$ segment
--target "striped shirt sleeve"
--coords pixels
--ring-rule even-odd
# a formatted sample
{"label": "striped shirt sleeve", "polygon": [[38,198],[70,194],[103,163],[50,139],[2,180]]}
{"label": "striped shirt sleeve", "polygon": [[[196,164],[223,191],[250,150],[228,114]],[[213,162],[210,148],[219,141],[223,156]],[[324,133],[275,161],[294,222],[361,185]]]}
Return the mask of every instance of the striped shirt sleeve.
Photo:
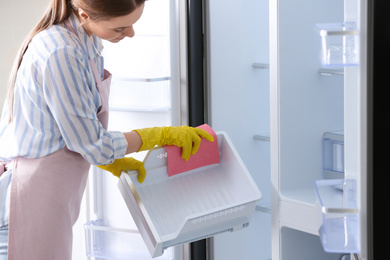
{"label": "striped shirt sleeve", "polygon": [[81,154],[89,163],[97,165],[110,163],[116,158],[124,157],[127,144],[122,132],[110,132],[105,130],[100,123],[97,117],[97,111],[100,104],[100,97],[93,94],[96,88],[89,62],[81,51],[71,46],[64,46],[55,50],[46,60],[42,75],[42,82],[44,98],[65,143],[69,149]]}

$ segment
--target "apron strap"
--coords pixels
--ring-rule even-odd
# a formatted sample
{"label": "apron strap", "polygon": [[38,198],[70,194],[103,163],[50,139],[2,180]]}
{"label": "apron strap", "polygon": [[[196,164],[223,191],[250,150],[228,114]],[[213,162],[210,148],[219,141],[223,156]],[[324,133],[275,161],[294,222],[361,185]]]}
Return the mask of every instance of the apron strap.
{"label": "apron strap", "polygon": [[0,160],[0,176],[7,170],[6,167],[6,163],[5,162],[1,162]]}
{"label": "apron strap", "polygon": [[100,77],[100,76],[97,70],[96,63],[92,60],[90,60],[90,65],[96,82],[96,84],[100,84],[102,80]]}

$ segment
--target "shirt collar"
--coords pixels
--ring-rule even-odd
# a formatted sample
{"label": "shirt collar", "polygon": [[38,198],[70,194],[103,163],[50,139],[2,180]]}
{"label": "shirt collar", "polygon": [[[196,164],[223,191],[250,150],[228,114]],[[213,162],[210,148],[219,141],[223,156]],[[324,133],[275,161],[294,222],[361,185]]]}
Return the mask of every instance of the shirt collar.
{"label": "shirt collar", "polygon": [[82,26],[81,23],[76,15],[77,14],[72,13],[69,18],[69,21],[73,27],[78,37],[79,38],[85,53],[87,54],[89,59],[93,59],[97,56],[101,56],[101,51],[102,53],[103,47],[102,40],[96,36],[94,35],[92,36],[93,40],[88,36],[85,30]]}

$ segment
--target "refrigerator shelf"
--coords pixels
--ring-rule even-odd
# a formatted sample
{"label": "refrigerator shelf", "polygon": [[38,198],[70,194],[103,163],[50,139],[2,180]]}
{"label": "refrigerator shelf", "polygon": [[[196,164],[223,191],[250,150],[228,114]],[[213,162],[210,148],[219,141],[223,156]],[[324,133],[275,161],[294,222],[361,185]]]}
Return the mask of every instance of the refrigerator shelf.
{"label": "refrigerator shelf", "polygon": [[257,134],[253,136],[254,141],[255,140],[267,142],[270,142],[270,137],[269,133],[268,135],[263,135]]}
{"label": "refrigerator shelf", "polygon": [[334,179],[332,180],[321,180],[315,181],[316,192],[321,206],[322,220],[322,224],[319,231],[320,238],[325,251],[329,252],[348,253],[358,253],[359,251],[360,232],[359,219],[359,212],[357,206],[357,198],[356,181],[349,179]]}
{"label": "refrigerator shelf", "polygon": [[110,97],[109,104],[110,110],[119,111],[165,111],[170,109],[170,86],[171,82],[170,77],[152,78],[139,78],[141,79],[133,78],[117,77],[112,79],[112,86],[110,90]]}
{"label": "refrigerator shelf", "polygon": [[252,64],[252,67],[256,69],[269,69],[269,64],[256,62]]}
{"label": "refrigerator shelf", "polygon": [[344,74],[344,69],[336,68],[337,69],[331,68],[322,68],[318,70],[318,73],[322,76],[334,76],[332,75],[343,76]]}
{"label": "refrigerator shelf", "polygon": [[128,208],[152,257],[160,256],[166,248],[176,245],[190,242],[213,236],[222,232],[239,230],[247,226],[256,207],[256,202],[260,200],[262,195],[225,133],[219,132],[217,134],[221,163],[216,165],[210,165],[169,177],[167,173],[167,164],[166,149],[162,147],[153,149],[149,151],[144,161],[144,165],[148,175],[142,184],[138,183],[136,171],[122,172],[118,185]]}
{"label": "refrigerator shelf", "polygon": [[359,66],[359,49],[358,32],[355,23],[351,22],[347,22],[345,23],[339,23],[317,24],[315,26],[318,31],[321,38],[321,62],[324,67],[334,67],[355,66]]}

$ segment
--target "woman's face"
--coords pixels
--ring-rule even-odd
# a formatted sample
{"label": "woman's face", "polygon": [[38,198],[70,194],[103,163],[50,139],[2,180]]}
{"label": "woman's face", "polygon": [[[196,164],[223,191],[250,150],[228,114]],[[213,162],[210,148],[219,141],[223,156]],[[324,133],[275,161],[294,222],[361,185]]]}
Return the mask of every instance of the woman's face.
{"label": "woman's face", "polygon": [[89,36],[95,35],[100,38],[111,42],[115,43],[120,41],[126,37],[134,37],[135,33],[133,26],[139,19],[143,13],[144,5],[143,4],[131,13],[127,15],[113,18],[111,18],[108,20],[97,21],[91,20],[87,14],[83,10],[79,9],[79,14],[82,20],[82,24],[84,28]]}

